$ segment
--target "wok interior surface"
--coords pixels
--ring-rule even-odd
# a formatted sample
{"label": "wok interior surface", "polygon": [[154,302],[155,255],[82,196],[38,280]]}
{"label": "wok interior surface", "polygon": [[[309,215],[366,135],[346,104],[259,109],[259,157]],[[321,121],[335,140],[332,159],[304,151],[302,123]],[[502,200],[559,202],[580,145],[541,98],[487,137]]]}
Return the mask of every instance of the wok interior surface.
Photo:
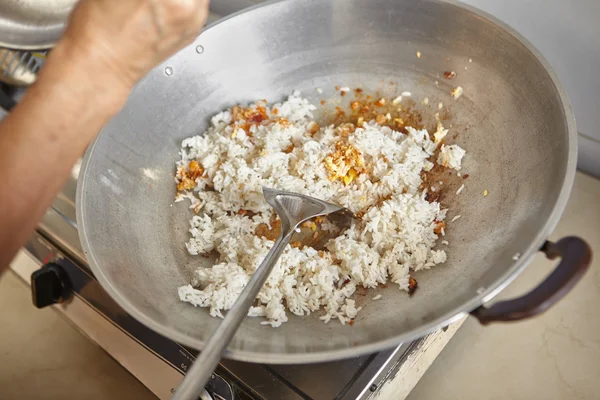
{"label": "wok interior surface", "polygon": [[[391,96],[410,90],[416,100],[428,97],[434,106],[423,111],[423,115],[432,119],[439,101],[449,108],[455,142],[467,150],[462,172],[470,175],[460,196],[449,192],[450,216],[461,214],[463,218],[447,227],[448,262],[416,275],[420,288],[411,299],[394,284],[355,297],[362,308],[353,326],[320,322],[318,313],[302,318],[290,314],[290,321],[276,329],[259,325],[260,319],[247,318],[230,345],[227,356],[245,361],[287,363],[321,361],[371,352],[422,336],[456,315],[473,309],[519,272],[552,229],[562,211],[574,174],[574,124],[567,101],[543,62],[519,38],[469,8],[446,2],[402,0],[350,1],[293,0],[266,5],[230,18],[205,31],[194,43],[157,68],[137,86],[124,110],[108,125],[88,151],[78,192],[78,221],[83,244],[94,272],[107,291],[132,315],[164,335],[199,349],[221,320],[178,300],[177,287],[188,283],[194,269],[209,262],[206,258],[190,256],[185,249],[191,213],[186,202],[175,203],[174,166],[182,139],[203,132],[213,114],[232,105],[264,98],[271,102],[281,100],[296,88],[316,104],[323,98],[333,97],[335,85],[355,87]],[[464,87],[464,96],[454,101],[448,93],[457,85]],[[446,81],[442,72],[454,70],[458,76]],[[170,77],[163,72],[167,66],[174,70]],[[523,255],[519,261],[512,260],[516,252]],[[383,294],[382,300],[371,301],[376,294]],[[199,44],[205,49],[200,55],[195,49]]]}

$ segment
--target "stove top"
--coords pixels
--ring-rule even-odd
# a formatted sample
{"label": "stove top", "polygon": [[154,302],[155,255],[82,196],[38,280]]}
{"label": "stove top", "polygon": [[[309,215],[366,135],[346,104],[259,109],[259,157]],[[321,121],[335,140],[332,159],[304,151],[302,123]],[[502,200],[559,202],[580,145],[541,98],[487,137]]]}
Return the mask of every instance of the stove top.
{"label": "stove top", "polygon": [[[411,343],[378,353],[340,361],[303,365],[259,365],[228,360],[223,360],[209,386],[209,393],[217,393],[224,398],[329,399],[353,399],[366,398],[377,391],[379,386],[400,364],[409,351],[417,343]],[[41,221],[35,235],[26,245],[27,251],[46,266],[35,272],[41,275],[45,273],[54,274],[57,266],[66,277],[67,283],[61,283],[61,288],[66,287],[58,299],[67,300],[71,295],[80,298],[122,330],[140,342],[158,357],[162,358],[166,363],[183,374],[191,364],[198,352],[171,341],[145,327],[126,313],[106,294],[94,277],[86,262],[79,240],[75,218],[75,195],[79,165],[75,165],[67,183]],[[34,294],[34,302],[41,306],[53,303],[53,296],[43,293]],[[45,288],[44,283],[37,282],[38,277],[33,282],[34,293]]]}
{"label": "stove top", "polygon": [[[452,335],[457,328],[447,334],[437,333],[411,343],[407,343],[386,351],[339,361],[305,365],[260,365],[227,360],[222,361],[208,386],[205,398],[228,399],[351,399],[384,398],[382,387],[395,380],[403,383],[405,396]],[[98,313],[127,337],[160,360],[163,367],[183,375],[195,358],[198,352],[162,337],[135,320],[117,305],[104,291],[94,277],[86,261],[78,236],[75,209],[75,196],[80,163],[73,168],[68,181],[40,223],[35,234],[25,247],[26,253],[43,267],[32,273],[33,302],[36,306],[42,307],[74,298],[86,305],[91,313]],[[211,5],[212,12],[208,22],[215,21],[221,16],[260,2],[259,0],[222,0]],[[414,360],[420,358],[416,354],[426,350],[433,336],[438,344],[433,354],[423,358],[428,360],[426,364],[417,364]],[[412,382],[398,376],[400,371],[407,371],[407,364],[415,366],[417,372],[412,372]],[[127,363],[112,355],[146,384],[129,359]],[[388,391],[396,399],[403,398],[401,391]],[[165,390],[160,394],[154,389],[155,394],[164,397]]]}

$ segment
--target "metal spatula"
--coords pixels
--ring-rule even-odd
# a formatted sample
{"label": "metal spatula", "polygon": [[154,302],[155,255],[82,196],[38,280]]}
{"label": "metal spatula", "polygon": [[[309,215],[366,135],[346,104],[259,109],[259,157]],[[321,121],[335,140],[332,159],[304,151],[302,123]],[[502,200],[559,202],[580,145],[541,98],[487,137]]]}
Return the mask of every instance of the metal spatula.
{"label": "metal spatula", "polygon": [[222,354],[239,327],[285,247],[289,242],[295,230],[305,221],[315,217],[333,214],[337,217],[332,219],[335,224],[342,228],[349,226],[353,215],[350,211],[342,207],[307,196],[263,187],[263,193],[266,200],[275,210],[281,221],[281,233],[271,249],[261,264],[255,272],[233,306],[228,312],[223,321],[215,331],[203,350],[190,369],[173,397],[174,400],[188,400],[197,399],[220,360]]}

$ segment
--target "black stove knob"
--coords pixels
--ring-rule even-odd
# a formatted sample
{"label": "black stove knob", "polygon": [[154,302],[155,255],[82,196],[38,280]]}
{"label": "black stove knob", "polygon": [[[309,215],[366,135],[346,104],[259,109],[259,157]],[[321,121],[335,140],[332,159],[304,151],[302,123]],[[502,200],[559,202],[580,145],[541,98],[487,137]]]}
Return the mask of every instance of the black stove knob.
{"label": "black stove knob", "polygon": [[34,305],[38,308],[42,308],[53,304],[60,303],[69,297],[71,293],[71,285],[68,277],[65,271],[60,265],[53,263],[48,263],[43,266],[32,274],[31,278],[32,300]]}

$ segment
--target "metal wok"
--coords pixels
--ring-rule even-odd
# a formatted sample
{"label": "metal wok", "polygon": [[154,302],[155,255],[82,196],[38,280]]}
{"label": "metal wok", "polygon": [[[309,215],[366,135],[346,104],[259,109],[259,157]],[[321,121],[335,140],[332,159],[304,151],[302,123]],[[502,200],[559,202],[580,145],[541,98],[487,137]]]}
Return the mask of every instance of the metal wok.
{"label": "metal wok", "polygon": [[[576,163],[576,130],[573,116],[565,93],[547,63],[527,41],[503,24],[473,8],[449,1],[419,0],[291,0],[263,5],[221,21],[203,32],[195,42],[151,72],[134,90],[124,110],[108,124],[86,154],[78,189],[78,226],[85,253],[96,277],[110,295],[130,314],[159,333],[181,343],[200,349],[220,321],[210,317],[207,311],[178,301],[177,287],[188,282],[194,269],[208,260],[188,255],[185,246],[190,215],[186,205],[173,203],[175,192],[173,174],[181,139],[204,131],[211,115],[231,105],[262,98],[275,102],[297,88],[315,102],[333,94],[335,85],[362,86],[365,90],[390,95],[406,89],[433,102],[442,101],[450,108],[457,143],[469,151],[462,167],[470,174],[466,188],[459,196],[449,195],[447,200],[462,218],[447,234],[449,258],[445,265],[417,274],[420,290],[411,298],[392,285],[374,290],[362,300],[363,310],[352,327],[320,322],[317,315],[293,317],[279,329],[261,327],[259,319],[246,319],[224,355],[238,360],[272,363],[299,363],[332,360],[380,350],[424,335],[471,312],[484,323],[499,320],[515,320],[537,314],[564,295],[586,270],[591,255],[588,246],[578,238],[566,238],[554,244],[546,241],[564,209],[572,185]],[[532,293],[518,300],[482,307],[519,274],[540,248],[550,258],[563,257],[555,271]],[[455,102],[448,93],[457,85],[464,87],[464,95]],[[454,70],[459,76],[447,81],[442,72]],[[380,292],[384,297],[375,303],[369,300]],[[321,88],[326,92],[320,96],[314,88]]]}

